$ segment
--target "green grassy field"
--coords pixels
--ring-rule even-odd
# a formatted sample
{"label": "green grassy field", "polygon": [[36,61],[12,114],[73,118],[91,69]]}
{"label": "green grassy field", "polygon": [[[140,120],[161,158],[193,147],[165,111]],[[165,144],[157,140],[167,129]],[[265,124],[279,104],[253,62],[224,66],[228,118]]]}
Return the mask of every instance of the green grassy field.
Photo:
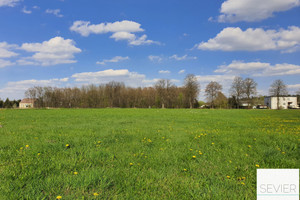
{"label": "green grassy field", "polygon": [[300,152],[299,154],[300,112],[296,110],[196,110],[184,109],[180,110],[158,109],[54,109],[52,110],[0,110],[0,172],[0,199],[55,199],[60,196],[64,199],[256,199],[256,168],[299,168]]}

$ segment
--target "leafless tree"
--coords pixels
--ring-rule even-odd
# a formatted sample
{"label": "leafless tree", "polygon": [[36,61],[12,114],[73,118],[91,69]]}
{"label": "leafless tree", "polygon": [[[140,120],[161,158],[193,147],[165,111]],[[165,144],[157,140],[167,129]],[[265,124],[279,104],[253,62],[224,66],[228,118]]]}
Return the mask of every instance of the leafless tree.
{"label": "leafless tree", "polygon": [[198,81],[196,76],[192,74],[188,74],[185,78],[184,83],[185,96],[189,104],[189,107],[192,108],[193,108],[194,101],[196,100],[198,95],[199,95],[200,89],[200,85]]}
{"label": "leafless tree", "polygon": [[282,80],[278,79],[279,80],[275,80],[272,84],[269,90],[270,95],[273,96],[277,97],[277,109],[281,109],[279,107],[279,97],[282,96],[286,95],[288,94],[287,87]]}
{"label": "leafless tree", "polygon": [[211,106],[211,108],[214,108],[215,104],[215,101],[219,92],[221,92],[222,88],[222,84],[221,86],[218,82],[212,81],[206,86],[205,93],[206,97],[207,95],[207,99]]}
{"label": "leafless tree", "polygon": [[158,96],[161,102],[161,107],[164,108],[166,103],[170,103],[171,93],[172,87],[174,87],[174,86],[170,80],[162,79],[159,79],[155,85],[156,91],[157,89]]}
{"label": "leafless tree", "polygon": [[167,80],[161,79],[160,80],[159,79],[155,85],[155,88],[156,90],[161,103],[161,107],[164,108],[165,108],[165,97],[166,99],[165,91],[166,85],[166,81]]}
{"label": "leafless tree", "polygon": [[235,97],[238,108],[239,108],[240,104],[240,99],[243,97],[244,93],[244,82],[242,78],[243,77],[236,76],[238,77],[235,77],[231,86],[230,90],[230,94],[234,97]]}
{"label": "leafless tree", "polygon": [[246,96],[248,105],[248,109],[250,106],[251,103],[252,105],[251,100],[251,94],[252,96],[256,94],[256,90],[257,84],[254,80],[250,78],[246,78],[244,81],[244,92]]}
{"label": "leafless tree", "polygon": [[37,92],[34,87],[32,88],[30,88],[26,90],[25,95],[26,98],[35,99],[37,98]]}

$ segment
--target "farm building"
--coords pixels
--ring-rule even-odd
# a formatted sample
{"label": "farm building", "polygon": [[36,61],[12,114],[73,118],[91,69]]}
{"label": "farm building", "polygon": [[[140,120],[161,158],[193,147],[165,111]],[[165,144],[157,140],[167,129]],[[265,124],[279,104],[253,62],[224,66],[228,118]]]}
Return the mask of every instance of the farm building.
{"label": "farm building", "polygon": [[[299,108],[297,102],[297,97],[279,97],[279,108],[286,109]],[[278,109],[277,106],[277,97],[265,97],[264,102],[264,104],[268,106],[268,108],[273,109]]]}
{"label": "farm building", "polygon": [[35,99],[26,98],[22,100],[19,105],[19,108],[34,108],[35,100]]}

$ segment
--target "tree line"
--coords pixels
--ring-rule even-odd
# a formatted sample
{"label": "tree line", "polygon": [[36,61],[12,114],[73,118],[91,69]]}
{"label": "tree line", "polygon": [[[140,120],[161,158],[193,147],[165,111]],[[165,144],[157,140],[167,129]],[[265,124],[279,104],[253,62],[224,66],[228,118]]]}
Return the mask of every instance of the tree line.
{"label": "tree line", "polygon": [[[160,79],[151,87],[138,88],[126,87],[124,83],[116,82],[110,82],[106,84],[96,85],[90,85],[79,87],[68,87],[64,88],[50,87],[44,87],[36,86],[28,89],[25,93],[25,98],[35,99],[35,107],[41,108],[45,107],[64,108],[104,108],[109,107],[132,108],[196,108],[203,105],[207,108],[240,108],[242,104],[249,108],[258,104],[264,105],[264,100],[263,96],[257,97],[257,84],[253,79],[249,78],[235,77],[231,85],[229,92],[230,95],[228,99],[222,92],[223,86],[214,80],[207,84],[205,90],[206,102],[197,101],[200,91],[200,85],[195,75],[190,74],[185,77],[183,87],[178,87],[169,80],[165,79]],[[284,95],[288,95],[287,91],[287,87],[282,80],[275,80],[270,87],[269,94],[278,98]],[[0,98],[0,108],[9,108],[18,107],[20,100],[11,101],[7,99],[3,102]],[[298,98],[300,94],[300,90],[298,95]]]}
{"label": "tree line", "polygon": [[81,88],[75,87],[58,88],[54,87],[42,87],[36,86],[28,89],[25,93],[26,98],[36,99],[35,107],[78,108],[104,108],[109,107],[132,108],[193,108],[198,107],[198,103],[197,99],[200,90],[200,86],[195,75],[189,74],[185,78],[183,87],[178,87],[169,80],[164,79],[158,80],[153,87],[137,88],[127,87],[122,83],[113,81],[106,84],[81,86]]}
{"label": "tree line", "polygon": [[9,100],[9,98],[5,98],[7,99],[5,101],[0,99],[0,108],[18,108],[19,106],[19,104],[21,100]]}

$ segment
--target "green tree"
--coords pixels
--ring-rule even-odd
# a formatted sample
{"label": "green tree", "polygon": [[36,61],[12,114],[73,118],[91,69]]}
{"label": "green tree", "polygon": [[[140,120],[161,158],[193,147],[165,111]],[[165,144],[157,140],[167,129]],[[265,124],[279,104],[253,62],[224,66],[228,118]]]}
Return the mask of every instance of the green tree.
{"label": "green tree", "polygon": [[10,101],[9,98],[7,98],[4,103],[3,107],[6,108],[11,108],[12,106]]}

